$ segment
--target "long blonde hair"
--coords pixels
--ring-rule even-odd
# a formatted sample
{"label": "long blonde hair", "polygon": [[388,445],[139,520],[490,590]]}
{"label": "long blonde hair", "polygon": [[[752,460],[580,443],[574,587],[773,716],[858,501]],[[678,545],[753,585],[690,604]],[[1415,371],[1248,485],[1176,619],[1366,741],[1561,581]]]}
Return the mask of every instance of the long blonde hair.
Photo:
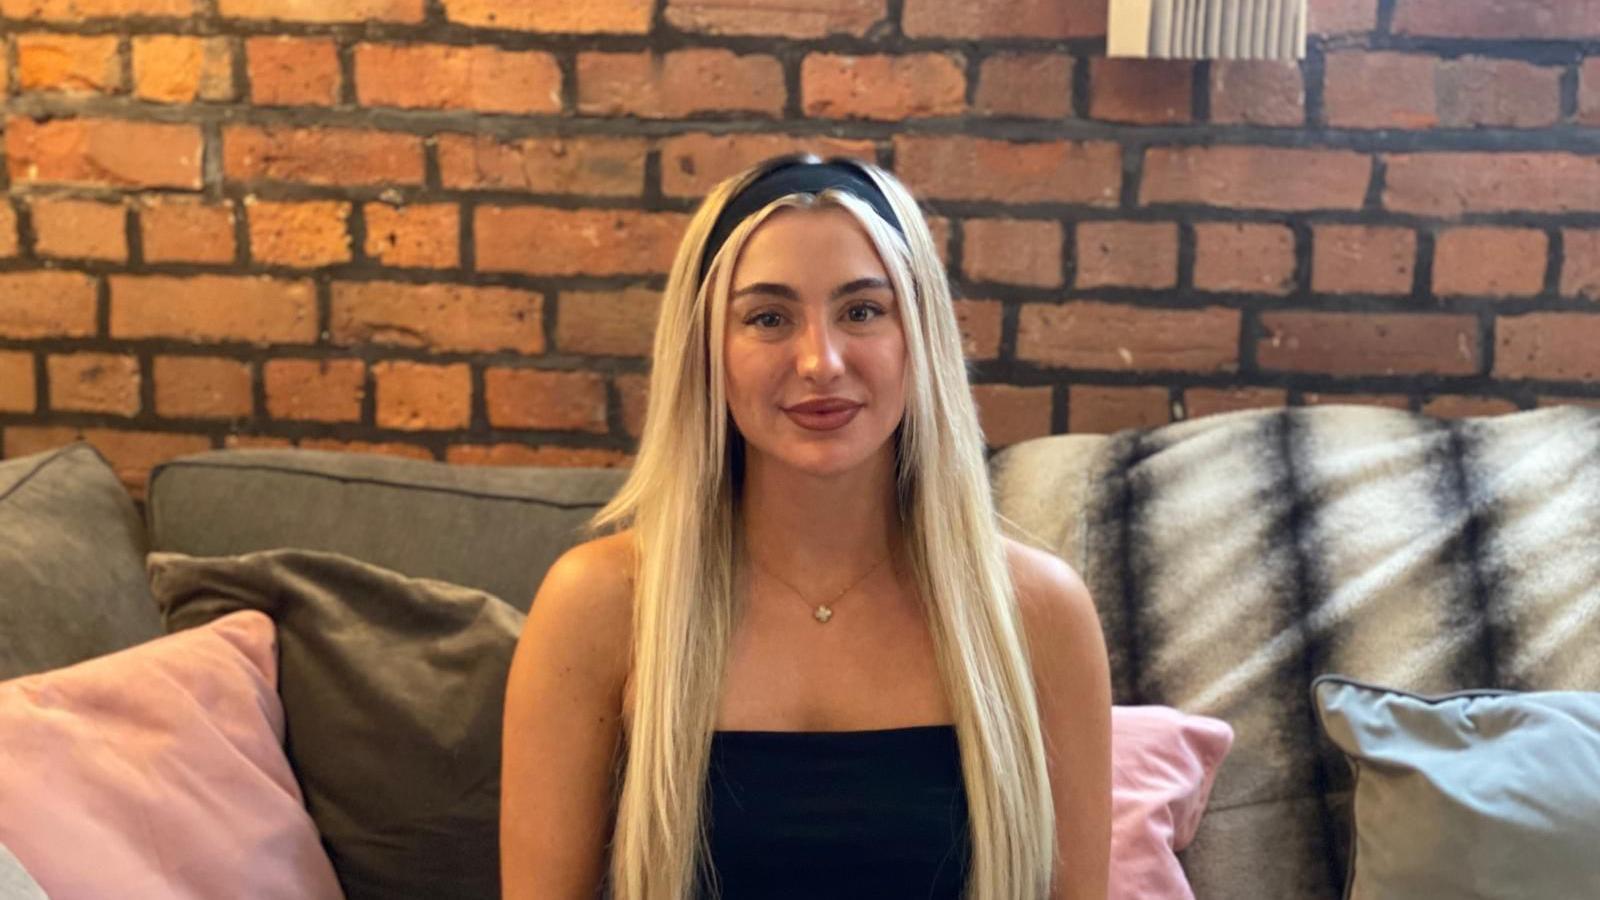
{"label": "long blonde hair", "polygon": [[[768,160],[717,184],[691,219],[669,275],[654,341],[647,414],[636,461],[624,486],[591,523],[595,528],[632,527],[635,545],[635,591],[631,650],[634,700],[630,733],[620,763],[608,876],[609,895],[617,900],[682,900],[693,893],[697,872],[709,871],[703,799],[723,675],[739,610],[734,588],[735,462],[742,441],[729,424],[723,372],[723,326],[734,261],[753,230],[776,209],[808,200],[792,195],[770,204],[735,227],[700,285],[699,269],[709,233],[723,207],[748,184],[781,163],[822,161],[807,154]],[[811,202],[840,205],[858,218],[882,260],[901,304],[908,363],[906,411],[900,431],[896,481],[904,552],[925,610],[959,742],[972,848],[967,900],[1035,900],[1049,894],[1054,861],[1055,823],[1035,691],[1022,623],[990,494],[983,445],[946,276],[924,217],[910,193],[891,174],[871,164],[848,160],[879,186],[904,229],[904,236],[853,194],[827,189]]]}

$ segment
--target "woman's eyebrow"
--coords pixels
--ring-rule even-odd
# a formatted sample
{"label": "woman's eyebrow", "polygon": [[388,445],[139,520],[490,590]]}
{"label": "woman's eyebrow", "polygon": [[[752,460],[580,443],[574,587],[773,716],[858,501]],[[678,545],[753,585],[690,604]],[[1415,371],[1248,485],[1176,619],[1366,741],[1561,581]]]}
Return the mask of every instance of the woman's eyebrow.
{"label": "woman's eyebrow", "polygon": [[[786,284],[771,282],[756,282],[736,289],[730,296],[731,301],[747,295],[756,294],[771,295],[788,301],[798,301],[798,294],[793,288]],[[834,289],[828,299],[833,300],[856,291],[879,288],[892,288],[886,279],[879,277],[864,277],[847,282]]]}

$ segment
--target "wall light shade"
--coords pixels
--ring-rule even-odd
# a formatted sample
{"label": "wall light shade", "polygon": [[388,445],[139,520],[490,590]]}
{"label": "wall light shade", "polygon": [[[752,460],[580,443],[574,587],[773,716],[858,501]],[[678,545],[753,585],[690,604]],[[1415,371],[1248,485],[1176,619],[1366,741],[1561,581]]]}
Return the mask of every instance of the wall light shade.
{"label": "wall light shade", "polygon": [[1305,57],[1307,0],[1110,0],[1108,56],[1128,57],[1211,59],[1260,59],[1297,60]]}

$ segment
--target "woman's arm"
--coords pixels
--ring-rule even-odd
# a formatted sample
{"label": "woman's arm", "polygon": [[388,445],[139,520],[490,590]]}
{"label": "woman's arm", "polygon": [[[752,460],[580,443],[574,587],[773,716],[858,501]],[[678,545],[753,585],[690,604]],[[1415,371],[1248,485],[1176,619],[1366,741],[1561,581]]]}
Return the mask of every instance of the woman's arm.
{"label": "woman's arm", "polygon": [[611,537],[575,547],[560,558],[547,574],[534,600],[511,664],[504,717],[500,834],[502,898],[515,900],[593,900],[601,886],[611,817],[612,769],[621,736],[621,695],[625,676],[631,612],[631,589]]}
{"label": "woman's arm", "polygon": [[1051,900],[1106,900],[1109,876],[1111,823],[1111,710],[1109,665],[1101,626],[1087,587],[1067,563],[1050,554],[1018,544],[1011,544],[1012,569],[1028,635],[1044,735],[1057,829],[1056,874]]}

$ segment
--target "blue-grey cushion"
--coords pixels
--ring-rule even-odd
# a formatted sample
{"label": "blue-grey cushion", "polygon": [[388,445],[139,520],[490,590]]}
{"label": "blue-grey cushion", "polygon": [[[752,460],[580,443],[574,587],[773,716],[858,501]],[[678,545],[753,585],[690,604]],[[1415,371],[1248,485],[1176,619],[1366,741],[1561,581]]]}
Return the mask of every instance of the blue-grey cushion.
{"label": "blue-grey cushion", "polygon": [[143,559],[146,548],[145,531],[129,495],[103,457],[88,443],[78,442],[51,451],[0,461],[0,680],[63,667],[138,644],[162,635],[160,615],[148,588]]}
{"label": "blue-grey cushion", "polygon": [[1313,683],[1314,700],[1324,733],[1346,755],[1354,774],[1354,835],[1347,900],[1436,897],[1553,900],[1600,897],[1600,720],[1600,693],[1468,691],[1426,697],[1334,676],[1322,676]]}

